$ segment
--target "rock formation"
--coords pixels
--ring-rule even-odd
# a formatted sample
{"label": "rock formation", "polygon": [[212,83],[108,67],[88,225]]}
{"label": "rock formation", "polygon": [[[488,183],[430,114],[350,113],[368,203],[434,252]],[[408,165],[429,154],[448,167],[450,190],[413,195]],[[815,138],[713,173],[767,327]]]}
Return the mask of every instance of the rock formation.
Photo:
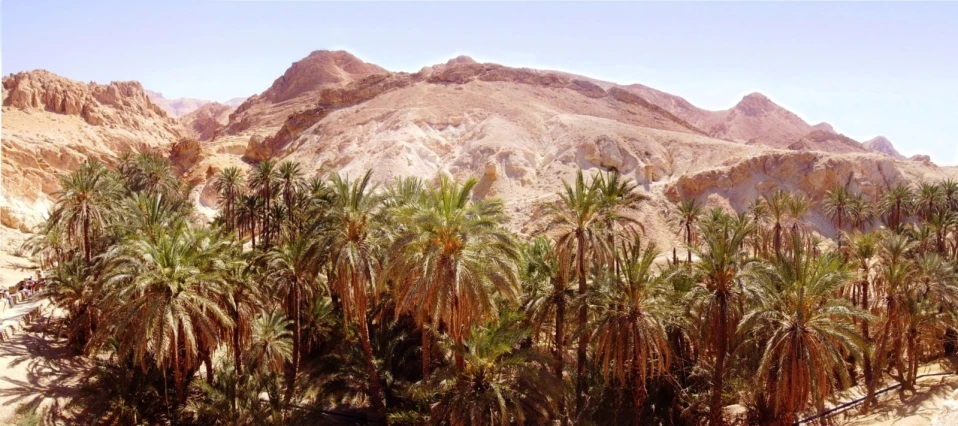
{"label": "rock formation", "polygon": [[233,107],[215,102],[211,102],[201,106],[194,111],[181,117],[178,121],[197,139],[203,141],[207,141],[212,139],[223,130],[229,121],[229,115],[234,111]]}
{"label": "rock formation", "polygon": [[878,136],[867,141],[863,142],[863,146],[870,151],[882,153],[898,159],[904,159],[905,157],[897,151],[889,140],[883,136]]}
{"label": "rock formation", "polygon": [[58,174],[73,170],[89,157],[109,163],[126,151],[144,151],[167,152],[169,145],[185,136],[182,127],[151,101],[138,82],[114,82],[105,85],[73,81],[42,70],[7,75],[3,80],[2,176],[3,182],[0,192],[0,207],[4,223],[17,223],[19,227],[28,228],[38,222],[49,206],[50,195],[58,189]]}

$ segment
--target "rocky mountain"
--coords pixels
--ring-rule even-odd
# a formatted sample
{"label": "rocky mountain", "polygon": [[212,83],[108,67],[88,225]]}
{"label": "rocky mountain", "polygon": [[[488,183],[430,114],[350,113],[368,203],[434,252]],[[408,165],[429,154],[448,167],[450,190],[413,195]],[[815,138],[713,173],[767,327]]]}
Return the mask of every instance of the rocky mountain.
{"label": "rocky mountain", "polygon": [[301,60],[296,62],[264,92],[246,99],[237,109],[230,119],[229,132],[235,134],[250,129],[258,130],[263,128],[273,130],[282,124],[288,116],[303,109],[312,107],[311,103],[322,88],[344,85],[372,75],[385,75],[390,74],[381,67],[366,63],[345,51],[316,51]]}
{"label": "rocky mountain", "polygon": [[834,134],[838,134],[835,130],[829,123],[825,122],[821,122],[813,126],[812,127],[818,130]]}
{"label": "rocky mountain", "polygon": [[870,151],[882,153],[898,159],[904,159],[905,157],[897,151],[892,143],[888,139],[883,136],[878,136],[867,141],[863,142],[863,146]]}
{"label": "rocky mountain", "polygon": [[229,100],[224,103],[226,105],[234,109],[238,107],[243,103],[249,98],[243,97],[237,97]]}
{"label": "rocky mountain", "polygon": [[147,90],[145,92],[152,102],[166,112],[169,117],[178,118],[186,115],[198,109],[203,105],[212,101],[190,98],[167,99],[161,93]]}
{"label": "rocky mountain", "polygon": [[[684,99],[643,85],[633,84],[623,88],[639,95],[691,124],[712,137],[736,142],[758,144],[776,148],[786,148],[817,129],[805,122],[795,114],[776,104],[761,93],[753,93],[746,96],[730,109],[718,111],[709,111],[696,107]],[[833,130],[826,124],[828,128],[823,130]]]}
{"label": "rocky mountain", "polygon": [[89,157],[111,162],[126,151],[157,151],[165,153],[170,144],[186,136],[182,127],[151,100],[138,82],[82,83],[42,70],[14,74],[3,78],[2,137],[2,174],[3,184],[0,188],[0,215],[5,226],[25,229],[35,222],[47,211],[50,195],[58,189],[58,174],[73,170]]}
{"label": "rocky mountain", "polygon": [[191,134],[195,138],[201,141],[207,141],[212,139],[223,130],[229,122],[229,116],[236,109],[229,105],[222,104],[215,102],[211,102],[203,105],[194,111],[181,117],[179,121]]}
{"label": "rocky mountain", "polygon": [[[947,173],[925,163],[906,163],[875,155],[825,123],[812,126],[760,94],[749,95],[728,111],[705,111],[678,97],[641,85],[621,86],[570,74],[479,63],[465,56],[412,73],[391,73],[340,52],[317,52],[294,65],[271,88],[248,101],[231,116],[225,131],[208,145],[220,153],[237,150],[245,141],[244,159],[250,163],[267,159],[299,161],[309,170],[336,171],[356,176],[371,167],[377,182],[408,175],[430,179],[442,172],[461,178],[479,176],[478,193],[504,197],[515,219],[516,230],[528,232],[535,228],[541,202],[549,200],[564,179],[571,178],[578,167],[594,170],[614,168],[639,181],[652,198],[646,207],[650,232],[666,244],[672,238],[662,214],[676,197],[696,197],[711,205],[741,206],[736,202],[755,192],[754,183],[765,191],[777,188],[808,190],[813,197],[821,196],[827,183],[849,178],[868,191],[891,182]],[[219,154],[197,165],[196,179],[219,170],[215,163],[231,157]],[[199,182],[201,205],[212,208],[215,204],[215,191]],[[321,68],[324,78],[312,78],[310,69]],[[819,169],[827,177],[811,178],[806,173]],[[365,73],[340,69],[345,62]]]}
{"label": "rocky mountain", "polygon": [[[391,72],[343,52],[317,51],[295,63],[265,91],[244,101],[234,112],[229,105],[209,103],[175,121],[152,103],[138,84],[129,83],[112,98],[94,95],[107,90],[48,75],[60,83],[24,85],[4,79],[3,149],[12,143],[20,154],[4,162],[3,179],[19,179],[7,199],[28,200],[29,182],[45,182],[41,192],[49,192],[56,184],[50,177],[58,170],[68,170],[88,155],[107,158],[133,146],[165,150],[188,182],[194,185],[199,211],[214,214],[217,203],[211,180],[225,166],[246,168],[265,159],[298,161],[307,171],[319,174],[334,171],[355,176],[371,168],[378,183],[403,175],[432,179],[442,172],[458,178],[478,177],[477,194],[502,197],[519,233],[536,231],[544,204],[554,199],[556,190],[580,168],[591,171],[615,169],[636,180],[650,199],[641,209],[649,236],[664,245],[678,243],[664,216],[673,201],[693,197],[711,206],[741,207],[750,196],[775,189],[802,189],[817,199],[831,183],[849,181],[866,192],[901,181],[947,176],[958,173],[923,161],[903,161],[870,151],[824,124],[812,126],[760,94],[749,95],[728,111],[706,111],[683,99],[645,86],[622,86],[570,74],[481,63],[464,56],[411,73]],[[71,163],[51,165],[50,160],[68,157],[62,152],[77,153]],[[63,91],[77,92],[76,97],[90,102],[64,102]],[[821,232],[829,233],[827,221],[821,220]],[[14,172],[31,178],[10,177]]]}

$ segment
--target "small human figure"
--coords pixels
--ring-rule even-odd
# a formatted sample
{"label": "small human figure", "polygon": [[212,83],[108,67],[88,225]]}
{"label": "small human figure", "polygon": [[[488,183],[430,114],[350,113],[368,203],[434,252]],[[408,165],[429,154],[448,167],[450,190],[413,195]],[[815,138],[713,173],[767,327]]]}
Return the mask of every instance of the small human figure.
{"label": "small human figure", "polygon": [[2,290],[2,297],[7,300],[8,304],[9,302],[9,307],[12,308],[14,307],[14,302],[11,295],[10,295],[9,291],[5,286]]}

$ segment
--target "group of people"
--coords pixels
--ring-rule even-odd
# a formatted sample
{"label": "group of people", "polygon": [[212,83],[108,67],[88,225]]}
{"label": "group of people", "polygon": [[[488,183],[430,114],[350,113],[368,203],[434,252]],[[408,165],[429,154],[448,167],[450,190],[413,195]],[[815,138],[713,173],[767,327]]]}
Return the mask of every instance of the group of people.
{"label": "group of people", "polygon": [[[18,293],[22,293],[27,298],[31,297],[36,292],[40,289],[43,284],[44,280],[43,274],[41,270],[37,271],[36,279],[32,276],[20,281],[16,287]],[[8,288],[4,287],[2,289],[2,296],[7,302],[12,309],[15,304],[13,297],[10,293]]]}

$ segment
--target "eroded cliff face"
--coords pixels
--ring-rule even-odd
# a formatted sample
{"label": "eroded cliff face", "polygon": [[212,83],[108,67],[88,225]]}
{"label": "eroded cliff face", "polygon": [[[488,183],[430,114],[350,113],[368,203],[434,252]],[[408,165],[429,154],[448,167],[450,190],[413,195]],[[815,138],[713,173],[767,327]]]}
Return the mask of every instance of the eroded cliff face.
{"label": "eroded cliff face", "polygon": [[213,139],[224,131],[229,121],[229,115],[234,111],[233,107],[215,102],[211,102],[203,105],[191,112],[179,118],[180,124],[195,138],[202,141],[208,141]]}
{"label": "eroded cliff face", "polygon": [[881,154],[832,154],[820,152],[771,151],[743,159],[731,159],[720,166],[681,176],[664,188],[664,194],[672,203],[684,199],[695,199],[708,205],[731,208],[737,211],[745,211],[749,202],[758,197],[778,189],[789,192],[798,191],[808,195],[815,203],[809,218],[825,236],[834,236],[835,231],[831,223],[822,216],[820,205],[825,193],[836,185],[846,185],[851,190],[873,198],[882,191],[899,184],[912,184],[923,181],[935,181],[954,176],[955,170],[943,169],[919,161],[897,160]]}
{"label": "eroded cliff face", "polygon": [[13,74],[3,79],[2,179],[3,183],[0,198],[4,225],[25,230],[40,221],[50,204],[50,195],[59,189],[58,175],[75,169],[90,157],[111,164],[121,153],[152,151],[166,155],[170,144],[186,136],[182,127],[151,102],[139,82],[115,82],[104,84],[76,82],[43,70]]}

